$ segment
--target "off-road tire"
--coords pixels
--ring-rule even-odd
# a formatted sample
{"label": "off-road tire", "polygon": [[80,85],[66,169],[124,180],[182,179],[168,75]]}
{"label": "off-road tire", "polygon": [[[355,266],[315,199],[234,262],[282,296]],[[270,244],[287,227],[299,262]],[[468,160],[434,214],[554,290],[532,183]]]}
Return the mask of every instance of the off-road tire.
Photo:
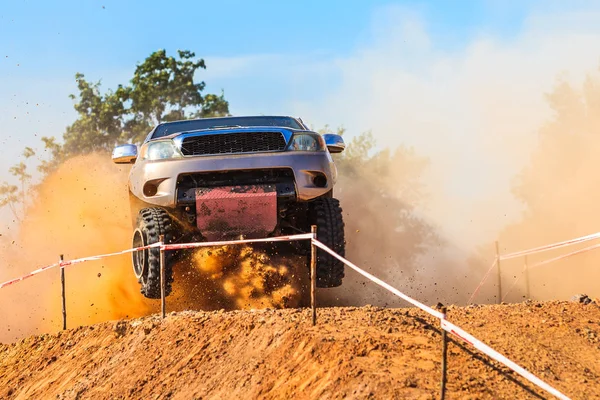
{"label": "off-road tire", "polygon": [[[338,200],[334,198],[322,197],[310,203],[309,212],[309,225],[317,225],[317,239],[341,256],[345,256],[345,248],[344,225],[342,213],[342,209]],[[322,288],[329,288],[341,286],[344,275],[345,264],[321,249],[317,249],[317,287]]]}
{"label": "off-road tire", "polygon": [[[170,243],[174,240],[175,227],[172,219],[165,209],[155,207],[145,208],[139,211],[136,222],[137,227],[136,232],[140,232],[143,239],[143,245],[149,245],[158,242],[160,235],[165,235],[165,243]],[[141,285],[140,291],[146,298],[157,299],[161,297],[160,282],[160,248],[151,248],[144,250],[143,256],[143,269],[142,276],[137,280]],[[165,288],[165,296],[170,295],[172,288],[173,276],[172,263],[173,255],[171,251],[165,251],[165,275],[166,279]],[[134,273],[136,273],[136,261],[134,257]],[[136,242],[134,232],[134,247],[138,245]],[[133,257],[137,256],[134,252]]]}

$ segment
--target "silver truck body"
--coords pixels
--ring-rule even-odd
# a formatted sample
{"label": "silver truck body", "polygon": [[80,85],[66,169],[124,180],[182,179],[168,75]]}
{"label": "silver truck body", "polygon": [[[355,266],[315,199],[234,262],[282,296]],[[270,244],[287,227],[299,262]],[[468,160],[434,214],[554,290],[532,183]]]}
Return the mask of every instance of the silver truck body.
{"label": "silver truck body", "polygon": [[[304,202],[330,194],[337,180],[337,169],[330,153],[342,151],[345,146],[342,138],[336,134],[321,135],[308,129],[300,119],[290,117],[259,117],[266,118],[288,118],[287,126],[231,126],[230,123],[238,118],[260,118],[256,117],[226,117],[220,118],[202,119],[217,124],[223,121],[224,126],[186,131],[185,126],[170,134],[168,129],[163,129],[163,135],[156,137],[161,125],[154,128],[148,135],[139,149],[134,145],[118,146],[113,153],[113,160],[117,163],[132,163],[128,184],[131,202],[132,220],[139,210],[152,205],[175,210],[179,207],[183,210],[193,205],[193,194],[189,191],[207,184],[214,172],[229,177],[232,184],[239,185],[254,183],[284,184],[278,192],[278,196],[289,201]],[[170,143],[178,153],[176,157],[152,159],[148,155],[148,147],[157,142]],[[302,134],[312,135],[320,141],[320,147],[314,151],[304,150],[295,150],[290,147],[295,137]],[[187,176],[199,182],[196,186],[183,184]],[[161,126],[184,124],[194,121],[176,121]],[[261,182],[261,173],[269,174],[268,181]],[[272,173],[281,174],[281,182],[277,182],[277,177],[271,177]],[[227,148],[228,143],[235,144]]]}

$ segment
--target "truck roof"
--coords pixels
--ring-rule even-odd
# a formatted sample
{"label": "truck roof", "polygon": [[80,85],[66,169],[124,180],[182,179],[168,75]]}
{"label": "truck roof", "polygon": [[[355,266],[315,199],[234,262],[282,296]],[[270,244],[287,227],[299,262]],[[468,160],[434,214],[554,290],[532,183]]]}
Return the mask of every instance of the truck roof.
{"label": "truck roof", "polygon": [[303,130],[307,129],[301,119],[288,116],[228,116],[226,117],[221,117],[205,118],[174,121],[162,123],[156,126],[150,134],[147,140],[151,140],[184,132],[213,129],[233,128],[244,127],[279,127],[289,129]]}

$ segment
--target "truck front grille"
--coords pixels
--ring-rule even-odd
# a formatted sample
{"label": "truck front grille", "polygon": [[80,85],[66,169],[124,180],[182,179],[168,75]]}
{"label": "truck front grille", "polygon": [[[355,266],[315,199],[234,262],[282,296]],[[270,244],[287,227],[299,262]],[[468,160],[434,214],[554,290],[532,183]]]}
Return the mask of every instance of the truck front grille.
{"label": "truck front grille", "polygon": [[196,188],[206,188],[236,186],[247,186],[268,184],[275,185],[277,189],[278,197],[296,198],[294,171],[288,168],[275,168],[273,169],[240,170],[228,171],[203,172],[179,175],[177,181],[177,202],[181,205],[195,202],[195,192]]}
{"label": "truck front grille", "polygon": [[281,151],[285,150],[286,142],[282,133],[278,132],[243,132],[239,133],[215,134],[187,137],[182,141],[181,150],[184,156],[216,155],[221,154],[249,153],[258,152]]}

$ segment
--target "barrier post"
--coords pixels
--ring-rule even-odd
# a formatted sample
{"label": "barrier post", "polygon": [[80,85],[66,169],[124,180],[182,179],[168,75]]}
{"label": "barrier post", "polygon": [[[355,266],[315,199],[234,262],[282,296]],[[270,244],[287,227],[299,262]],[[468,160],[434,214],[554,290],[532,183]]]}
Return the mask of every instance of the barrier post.
{"label": "barrier post", "polygon": [[[442,326],[442,361],[441,368],[442,370],[440,399],[443,400],[445,399],[446,390],[447,374],[447,345],[448,341],[447,336],[447,332]],[[442,314],[442,319],[445,320],[446,318],[447,309],[445,305],[441,309]]]}
{"label": "barrier post", "polygon": [[528,258],[526,254],[524,257],[524,263],[526,287],[526,293],[527,299],[530,299],[530,284],[529,275]]}
{"label": "barrier post", "polygon": [[502,300],[502,284],[501,271],[500,258],[499,245],[498,241],[495,242],[496,254],[497,272],[498,292],[498,304],[500,304]]}
{"label": "barrier post", "polygon": [[[311,280],[311,298],[312,320],[312,325],[315,326],[316,324],[316,273],[317,255],[317,251],[316,246],[311,239],[311,266],[310,270]],[[312,224],[311,228],[311,232],[313,236],[313,239],[317,240],[317,226]]]}
{"label": "barrier post", "polygon": [[[165,258],[164,249],[161,245],[160,250],[160,281],[161,303],[161,313],[163,320],[166,316],[165,292],[166,277],[165,274]],[[164,246],[164,235],[159,235],[159,240]]]}
{"label": "barrier post", "polygon": [[62,306],[63,326],[62,330],[66,330],[67,325],[66,322],[66,300],[65,281],[65,277],[64,266],[61,265],[64,260],[64,257],[61,253],[60,258],[60,268],[61,286]]}

